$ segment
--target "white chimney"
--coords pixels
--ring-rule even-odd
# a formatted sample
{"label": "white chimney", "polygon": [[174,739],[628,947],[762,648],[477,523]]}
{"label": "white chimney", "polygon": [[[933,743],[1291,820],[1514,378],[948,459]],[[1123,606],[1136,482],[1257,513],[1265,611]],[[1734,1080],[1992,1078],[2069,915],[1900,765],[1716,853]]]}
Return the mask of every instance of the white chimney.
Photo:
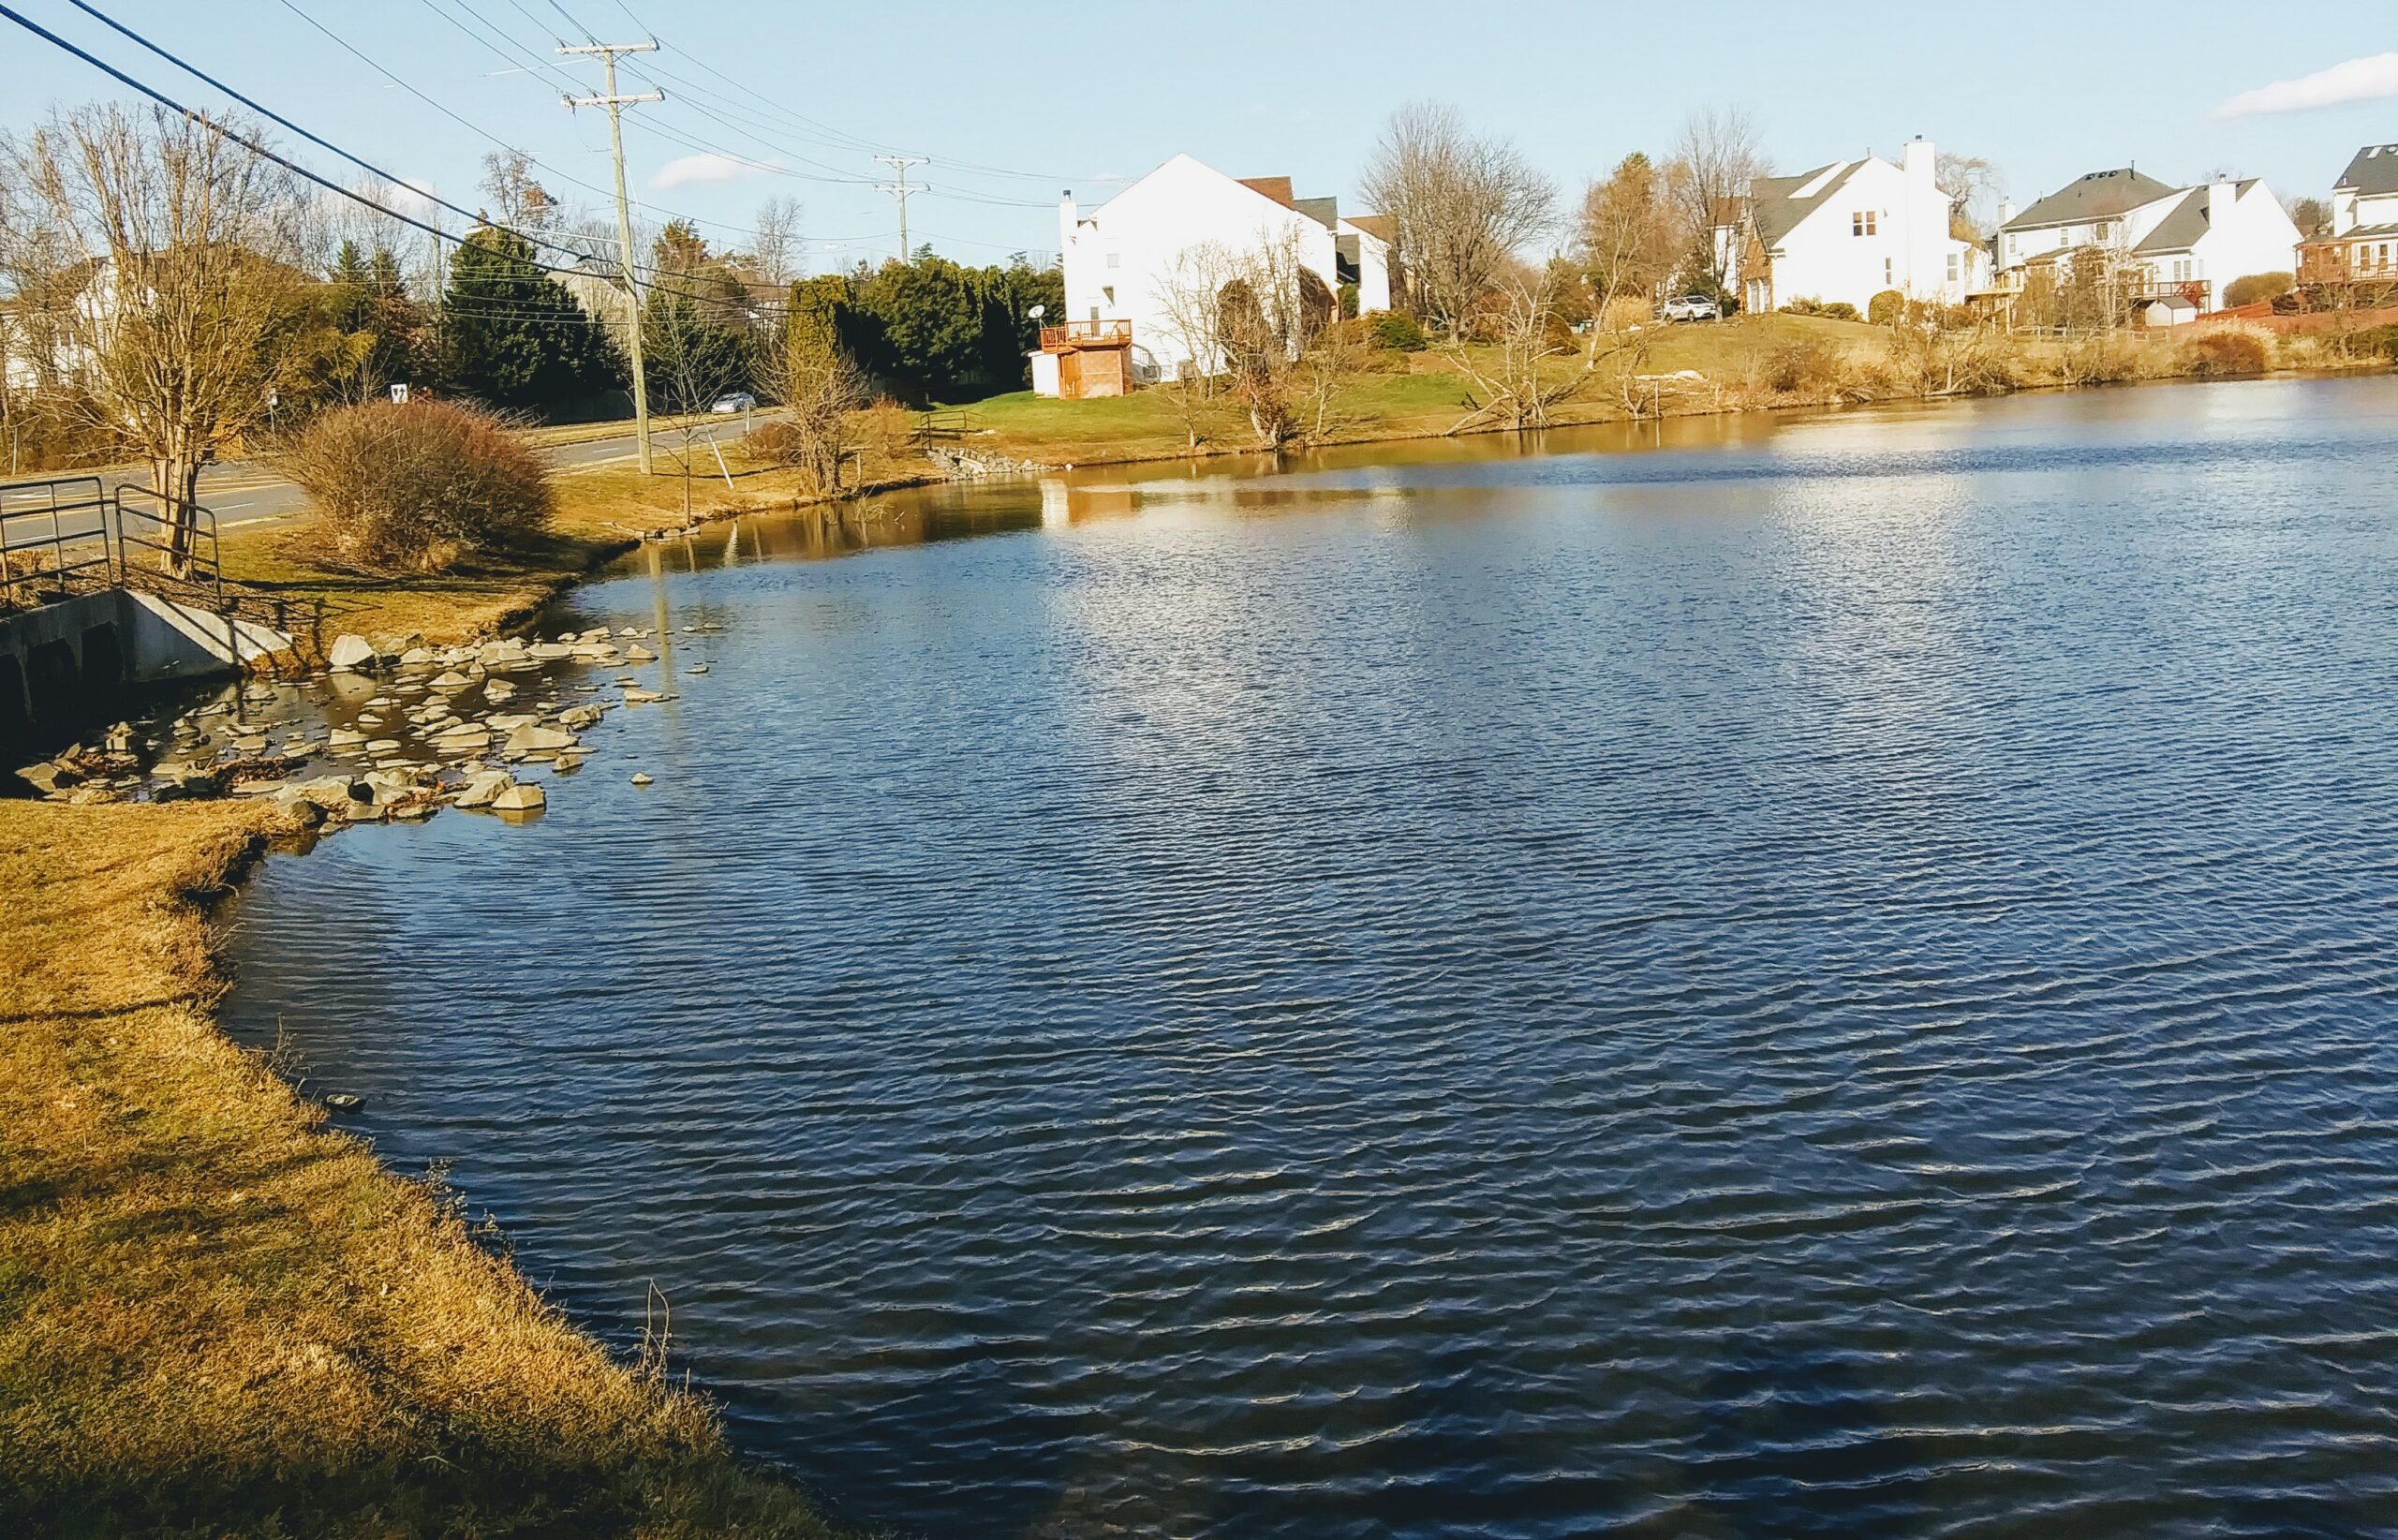
{"label": "white chimney", "polygon": [[1902,168],[1910,184],[1926,188],[1936,186],[1936,155],[1934,143],[1922,136],[1917,136],[1906,144],[1903,152]]}
{"label": "white chimney", "polygon": [[2207,215],[2210,231],[2225,229],[2233,216],[2232,211],[2237,193],[2235,185],[2228,181],[2214,181],[2207,188]]}
{"label": "white chimney", "polygon": [[1058,211],[1060,252],[1071,249],[1074,243],[1078,219],[1077,205],[1070,188],[1061,194]]}

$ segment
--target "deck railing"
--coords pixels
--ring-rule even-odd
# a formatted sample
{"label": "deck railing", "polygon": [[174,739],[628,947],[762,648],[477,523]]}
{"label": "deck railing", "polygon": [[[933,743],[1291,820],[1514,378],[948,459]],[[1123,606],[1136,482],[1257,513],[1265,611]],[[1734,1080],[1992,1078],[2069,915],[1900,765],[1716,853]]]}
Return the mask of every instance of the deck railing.
{"label": "deck railing", "polygon": [[1093,347],[1129,346],[1132,339],[1132,322],[1123,319],[1069,321],[1059,325],[1044,326],[1041,332],[1041,346],[1044,351],[1063,351]]}

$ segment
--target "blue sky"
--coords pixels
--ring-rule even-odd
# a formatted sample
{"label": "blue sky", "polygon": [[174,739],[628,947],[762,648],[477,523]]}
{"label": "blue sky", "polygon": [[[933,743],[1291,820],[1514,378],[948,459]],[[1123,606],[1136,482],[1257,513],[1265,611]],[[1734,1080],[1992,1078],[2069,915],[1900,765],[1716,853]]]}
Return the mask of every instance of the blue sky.
{"label": "blue sky", "polygon": [[[1731,2],[1704,7],[1520,0],[1387,0],[1334,6],[1236,0],[808,5],[744,0],[92,0],[103,10],[334,142],[471,208],[487,133],[545,161],[552,192],[596,205],[609,181],[604,119],[560,106],[566,74],[596,93],[599,65],[552,56],[558,35],[660,38],[660,53],[632,62],[671,98],[627,114],[633,194],[655,210],[718,222],[709,233],[732,242],[767,196],[799,198],[813,270],[896,250],[896,222],[878,149],[932,156],[910,209],[911,237],[967,261],[1055,248],[1057,193],[1071,185],[1085,204],[1182,149],[1235,175],[1291,174],[1303,194],[1338,193],[1354,210],[1354,179],[1386,111],[1412,96],[1450,101],[1475,128],[1513,137],[1570,192],[1632,149],[1663,150],[1693,107],[1739,104],[1758,120],[1776,167],[1789,171],[1923,135],[1996,162],[2019,204],[2085,170],[2131,163],[2171,182],[2222,169],[2265,176],[2285,199],[2323,192],[2359,143],[2398,139],[2398,11],[2388,0],[2309,0],[2302,25],[2281,26],[2252,4],[1943,6]],[[0,124],[20,128],[56,105],[121,94],[113,82],[11,27],[0,26]],[[219,98],[59,0],[8,0],[12,7],[187,102]],[[319,22],[475,128],[392,85],[303,19]]]}

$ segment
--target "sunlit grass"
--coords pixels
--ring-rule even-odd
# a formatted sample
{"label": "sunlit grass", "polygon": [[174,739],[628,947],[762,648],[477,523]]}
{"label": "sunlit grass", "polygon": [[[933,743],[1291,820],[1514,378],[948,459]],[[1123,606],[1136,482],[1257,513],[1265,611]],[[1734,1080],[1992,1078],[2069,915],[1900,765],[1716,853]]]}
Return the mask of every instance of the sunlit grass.
{"label": "sunlit grass", "polygon": [[828,1533],[795,1495],[735,1468],[708,1409],[663,1374],[617,1364],[481,1248],[439,1193],[392,1174],[208,1020],[214,985],[196,895],[219,885],[252,851],[267,813],[245,804],[76,807],[0,802],[0,1533],[113,1535],[161,1529],[197,1534],[592,1533],[815,1535]]}

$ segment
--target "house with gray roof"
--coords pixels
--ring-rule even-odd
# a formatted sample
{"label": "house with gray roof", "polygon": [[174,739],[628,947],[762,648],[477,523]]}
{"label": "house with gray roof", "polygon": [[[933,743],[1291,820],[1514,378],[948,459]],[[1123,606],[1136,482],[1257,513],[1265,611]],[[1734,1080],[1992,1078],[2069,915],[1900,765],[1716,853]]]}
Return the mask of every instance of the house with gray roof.
{"label": "house with gray roof", "polygon": [[1899,164],[1874,155],[1833,162],[1798,175],[1757,178],[1747,199],[1724,213],[1715,236],[1727,271],[1736,274],[1742,307],[1756,313],[1801,302],[1845,303],[1867,314],[1875,296],[1889,290],[1920,303],[1959,304],[1983,281],[1986,256],[1953,226],[1951,200],[1936,186],[1934,145],[1919,137],[1906,146]]}
{"label": "house with gray roof", "polygon": [[2376,144],[2360,147],[2332,189],[2331,232],[2306,242],[2300,259],[2299,279],[2309,284],[2371,284],[2387,289],[2398,285],[2398,144]]}
{"label": "house with gray roof", "polygon": [[2234,280],[2252,274],[2293,272],[2301,234],[2279,201],[2260,179],[2176,187],[2129,167],[2087,173],[2019,213],[2005,208],[1993,248],[2000,290],[2020,289],[2033,272],[2061,268],[2085,249],[2104,253],[2109,272],[2136,310],[2169,298],[2188,302],[2163,312],[2173,318],[2222,308],[2222,290]]}

